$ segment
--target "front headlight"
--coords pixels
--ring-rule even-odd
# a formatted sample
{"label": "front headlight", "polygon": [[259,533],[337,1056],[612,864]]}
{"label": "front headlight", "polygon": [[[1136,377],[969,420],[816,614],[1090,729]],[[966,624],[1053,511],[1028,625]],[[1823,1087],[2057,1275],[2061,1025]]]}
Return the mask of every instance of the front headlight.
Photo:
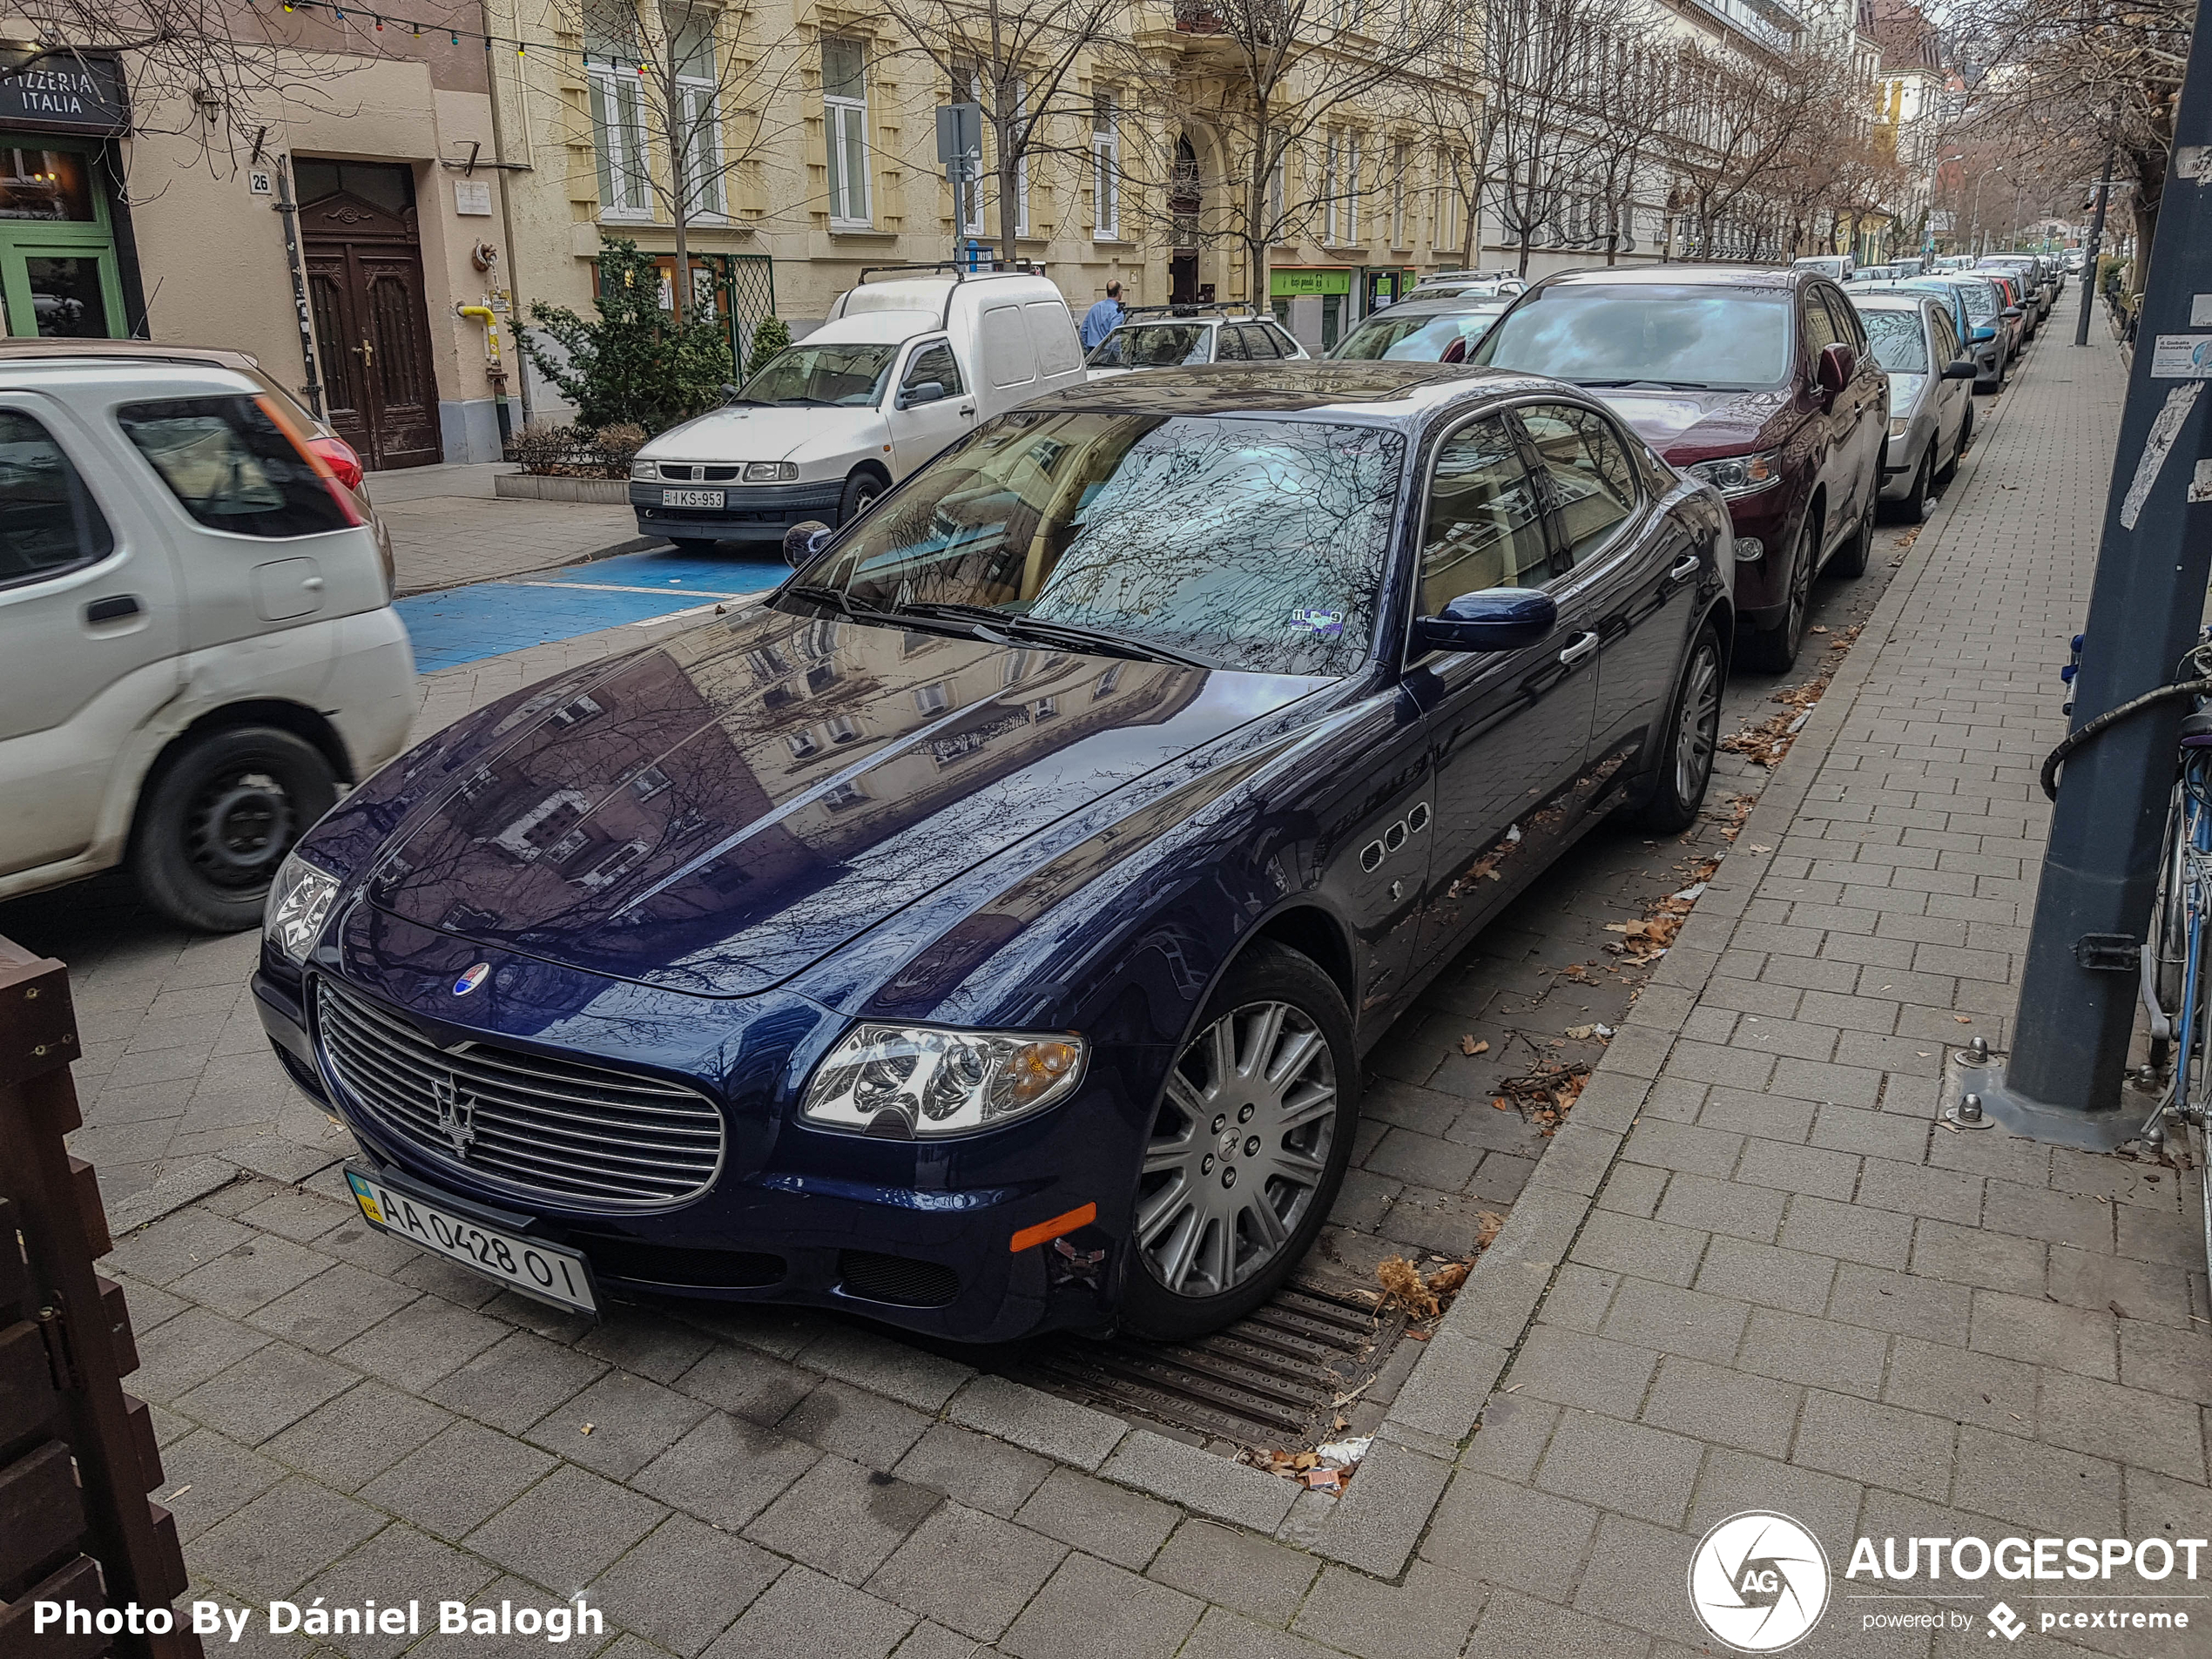
{"label": "front headlight", "polygon": [[1686,469],[1689,475],[1714,484],[1725,498],[1733,499],[1755,495],[1775,487],[1782,482],[1779,451],[1770,451],[1745,455],[1711,460],[1693,464]]}
{"label": "front headlight", "polygon": [[320,932],[341,887],[338,878],[307,862],[296,852],[286,857],[270,888],[265,908],[264,939],[288,961],[300,963]]}
{"label": "front headlight", "polygon": [[1911,423],[1910,416],[1892,416],[1889,421],[1888,433],[1891,438],[1903,438],[1908,430]]}
{"label": "front headlight", "polygon": [[745,464],[743,479],[747,482],[796,482],[799,474],[797,463],[790,462],[752,462]]}
{"label": "front headlight", "polygon": [[1041,1109],[1076,1089],[1084,1069],[1088,1046],[1080,1035],[971,1031],[865,1022],[848,1033],[817,1068],[800,1107],[802,1119],[821,1126],[903,1138],[969,1134]]}
{"label": "front headlight", "polygon": [[650,482],[659,478],[658,462],[653,461],[634,460],[630,469],[630,475],[632,480]]}

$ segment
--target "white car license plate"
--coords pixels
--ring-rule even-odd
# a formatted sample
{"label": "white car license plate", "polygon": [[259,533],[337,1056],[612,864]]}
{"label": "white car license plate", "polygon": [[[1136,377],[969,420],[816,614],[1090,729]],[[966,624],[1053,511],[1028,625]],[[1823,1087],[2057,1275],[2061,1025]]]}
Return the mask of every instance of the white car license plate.
{"label": "white car license plate", "polygon": [[410,1193],[395,1190],[367,1173],[349,1168],[345,1175],[365,1219],[382,1231],[415,1244],[529,1294],[590,1313],[598,1312],[588,1264],[578,1252],[488,1227],[447,1212]]}
{"label": "white car license plate", "polygon": [[666,507],[720,509],[725,509],[726,492],[720,489],[664,489],[662,492],[662,504]]}

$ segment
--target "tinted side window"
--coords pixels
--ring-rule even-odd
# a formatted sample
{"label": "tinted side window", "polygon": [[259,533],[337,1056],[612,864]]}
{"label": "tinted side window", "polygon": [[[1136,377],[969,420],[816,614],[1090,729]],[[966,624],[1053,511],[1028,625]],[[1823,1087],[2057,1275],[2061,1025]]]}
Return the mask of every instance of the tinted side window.
{"label": "tinted side window", "polygon": [[1240,362],[1247,361],[1247,351],[1244,329],[1224,324],[1214,330],[1214,354],[1212,361],[1218,362]]}
{"label": "tinted side window", "polygon": [[1837,336],[1840,342],[1851,346],[1863,356],[1868,349],[1867,338],[1862,324],[1849,299],[1838,292],[1825,291],[1822,296],[1831,311]]}
{"label": "tinted side window", "polygon": [[1434,616],[1459,595],[1501,585],[1540,585],[1549,577],[1548,553],[1534,480],[1504,421],[1488,416],[1461,428],[1445,441],[1435,455],[1422,547],[1421,613]]}
{"label": "tinted side window", "polygon": [[0,586],[42,579],[105,557],[114,548],[112,534],[71,462],[43,426],[30,416],[13,410],[0,410]]}
{"label": "tinted side window", "polygon": [[1266,361],[1277,360],[1279,354],[1271,329],[1262,324],[1240,325],[1236,331],[1242,338],[1247,357],[1253,361]]}
{"label": "tinted side window", "polygon": [[901,382],[902,392],[926,382],[934,381],[942,384],[946,397],[960,395],[964,389],[957,361],[948,342],[940,341],[924,347],[914,355]]}
{"label": "tinted side window", "polygon": [[1635,480],[1625,450],[1605,421],[1595,413],[1568,406],[1527,407],[1517,412],[1535,450],[1568,550],[1570,563],[1580,563],[1606,542],[1633,511],[1636,497]]}
{"label": "tinted side window", "polygon": [[1801,311],[1806,354],[1809,358],[1817,359],[1821,350],[1827,345],[1838,342],[1842,337],[1838,334],[1817,290],[1809,290],[1804,294]]}
{"label": "tinted side window", "polygon": [[1936,361],[1935,367],[1938,373],[1962,354],[1957,332],[1947,311],[1938,309],[1932,315]]}
{"label": "tinted side window", "polygon": [[209,528],[250,536],[286,538],[345,529],[352,521],[326,480],[255,399],[242,395],[178,399],[124,406],[116,412],[119,424],[177,500],[195,520]]}
{"label": "tinted side window", "polygon": [[1291,336],[1279,327],[1270,327],[1262,324],[1263,328],[1270,336],[1273,341],[1278,356],[1287,359],[1296,357],[1299,349],[1296,341]]}

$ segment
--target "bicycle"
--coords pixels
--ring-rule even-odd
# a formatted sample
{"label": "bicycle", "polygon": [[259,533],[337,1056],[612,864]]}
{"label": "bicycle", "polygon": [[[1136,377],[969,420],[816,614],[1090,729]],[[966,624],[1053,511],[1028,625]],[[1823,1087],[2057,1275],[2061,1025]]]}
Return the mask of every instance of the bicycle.
{"label": "bicycle", "polygon": [[2168,1122],[2188,1134],[2203,1207],[2208,1271],[2212,1271],[2212,957],[2208,956],[2207,927],[2212,927],[2212,627],[2182,658],[2171,683],[2115,707],[2068,736],[2045,759],[2040,779],[2046,795],[2055,801],[2059,768],[2067,757],[2118,722],[2156,704],[2188,697],[2198,705],[2181,725],[2175,773],[2161,858],[2159,886],[2141,955],[2140,995],[2147,1015],[2150,1042],[2145,1074],[2161,1089],[2136,1138],[2155,1151],[2165,1148]]}

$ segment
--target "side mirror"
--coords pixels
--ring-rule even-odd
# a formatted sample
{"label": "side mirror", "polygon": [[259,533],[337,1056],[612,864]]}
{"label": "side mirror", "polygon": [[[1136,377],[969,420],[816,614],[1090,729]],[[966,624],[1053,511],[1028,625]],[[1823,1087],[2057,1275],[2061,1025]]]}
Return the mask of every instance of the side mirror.
{"label": "side mirror", "polygon": [[1976,377],[1978,372],[1975,365],[1969,358],[1956,358],[1943,369],[1941,378],[1947,380],[1971,380]]}
{"label": "side mirror", "polygon": [[802,566],[819,551],[833,534],[831,527],[816,519],[794,523],[785,531],[782,546],[786,561],[795,569]]}
{"label": "side mirror", "polygon": [[725,407],[738,401],[740,396],[740,388],[733,382],[723,384],[719,388],[719,394]]}
{"label": "side mirror", "polygon": [[2007,319],[2017,319],[2023,314],[2022,307],[2007,307],[2001,314]]}
{"label": "side mirror", "polygon": [[1988,325],[1974,327],[1971,337],[1973,341],[1978,342],[1989,341],[1995,338],[1995,329]]}
{"label": "side mirror", "polygon": [[1849,384],[1857,367],[1856,352],[1851,347],[1839,343],[1831,343],[1822,347],[1817,364],[1817,378],[1820,389],[1830,396],[1838,394]]}
{"label": "side mirror", "polygon": [[1413,633],[1416,645],[1425,650],[1464,652],[1493,651],[1516,649],[1542,641],[1556,626],[1557,609],[1553,597],[1539,590],[1501,586],[1460,596],[1449,602],[1440,615],[1417,618]]}
{"label": "side mirror", "polygon": [[898,400],[898,408],[904,408],[941,400],[947,395],[946,388],[941,382],[934,381],[916,383],[903,388]]}

